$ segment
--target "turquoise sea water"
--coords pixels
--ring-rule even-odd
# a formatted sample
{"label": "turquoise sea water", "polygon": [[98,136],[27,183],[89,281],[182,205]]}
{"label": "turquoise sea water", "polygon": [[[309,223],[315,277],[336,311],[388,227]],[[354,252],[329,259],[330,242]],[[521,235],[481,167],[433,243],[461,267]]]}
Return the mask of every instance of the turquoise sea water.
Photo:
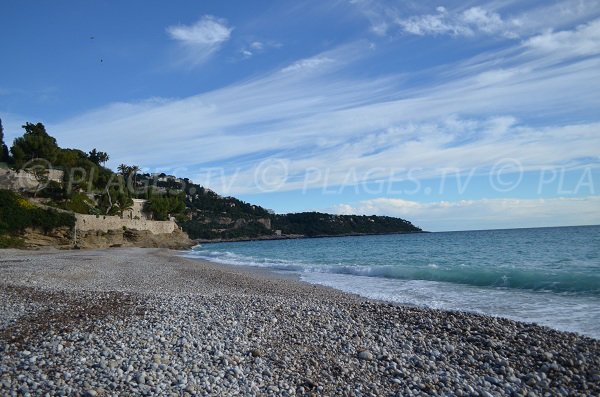
{"label": "turquoise sea water", "polygon": [[600,226],[497,230],[307,239],[206,244],[196,247],[185,256],[234,265],[266,267],[277,271],[296,272],[304,281],[329,286],[375,299],[444,309],[471,311],[535,323],[600,338]]}

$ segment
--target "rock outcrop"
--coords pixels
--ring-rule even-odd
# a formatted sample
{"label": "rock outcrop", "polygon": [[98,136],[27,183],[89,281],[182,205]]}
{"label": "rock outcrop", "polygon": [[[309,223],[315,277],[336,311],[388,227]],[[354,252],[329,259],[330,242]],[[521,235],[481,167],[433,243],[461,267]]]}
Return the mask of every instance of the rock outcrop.
{"label": "rock outcrop", "polygon": [[26,229],[26,230],[22,237],[24,241],[24,245],[26,248],[33,249],[49,247],[60,249],[69,249],[73,248],[72,232],[70,228],[66,227],[63,227],[52,230],[51,232],[45,233],[40,230],[34,229]]}
{"label": "rock outcrop", "polygon": [[171,233],[154,234],[146,230],[123,229],[111,230],[106,232],[100,231],[78,231],[75,239],[72,230],[68,228],[60,228],[47,233],[42,233],[41,231],[28,229],[23,236],[26,248],[34,249],[38,248],[51,247],[62,249],[70,249],[74,248],[93,249],[115,247],[165,248],[174,249],[187,249],[194,245],[186,233],[176,230]]}
{"label": "rock outcrop", "polygon": [[177,229],[171,233],[166,233],[154,234],[146,230],[125,229],[123,230],[110,230],[106,232],[93,231],[79,232],[76,239],[78,247],[83,248],[128,247],[155,248],[184,249],[191,248],[194,244],[189,238],[187,234]]}

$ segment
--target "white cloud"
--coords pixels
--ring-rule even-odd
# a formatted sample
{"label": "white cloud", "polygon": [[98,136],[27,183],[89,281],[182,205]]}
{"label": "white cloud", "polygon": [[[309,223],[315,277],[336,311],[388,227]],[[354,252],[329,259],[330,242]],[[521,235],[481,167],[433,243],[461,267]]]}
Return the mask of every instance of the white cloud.
{"label": "white cloud", "polygon": [[324,56],[316,56],[318,57],[309,58],[300,60],[282,69],[282,72],[286,73],[291,72],[296,72],[316,69],[328,64],[335,62],[331,58]]}
{"label": "white cloud", "polygon": [[586,24],[580,25],[574,30],[569,30],[556,32],[548,31],[542,34],[530,38],[523,43],[524,46],[534,51],[544,53],[558,53],[562,56],[586,56],[600,54],[600,18]]}
{"label": "white cloud", "polygon": [[334,213],[396,216],[408,219],[418,226],[430,231],[470,230],[498,228],[539,227],[585,225],[600,224],[600,196],[590,196],[582,198],[520,199],[511,199],[507,198],[497,199],[463,200],[451,202],[445,201],[424,203],[400,199],[380,198],[362,201],[356,204],[340,204],[333,208]]}
{"label": "white cloud", "polygon": [[388,23],[384,22],[379,22],[371,27],[371,30],[376,34],[380,36],[384,36],[386,35],[389,28],[389,27]]}
{"label": "white cloud", "polygon": [[600,0],[561,0],[550,2],[541,2],[538,7],[526,9],[511,17],[512,24],[522,37],[539,34],[548,31],[552,31],[568,29],[574,25],[581,24],[592,19],[600,17]]}
{"label": "white cloud", "polygon": [[481,7],[472,7],[462,12],[458,13],[451,12],[442,7],[437,7],[437,14],[429,14],[414,16],[407,18],[399,18],[395,21],[405,32],[421,36],[430,35],[472,36],[478,33],[487,34],[500,34],[513,39],[517,34],[511,30],[511,22],[504,21],[498,13],[486,10]]}
{"label": "white cloud", "polygon": [[257,50],[259,51],[264,49],[265,48],[265,44],[259,41],[255,41],[251,43],[250,46],[252,49]]}
{"label": "white cloud", "polygon": [[504,30],[505,23],[497,13],[487,11],[480,7],[472,7],[463,12],[461,19],[465,24],[475,26],[479,30],[485,33],[492,34],[496,32]]}
{"label": "white cloud", "polygon": [[[555,59],[553,54],[532,56],[529,49],[516,42],[509,52],[493,53],[474,60],[423,73],[434,73],[432,82],[411,87],[404,85],[402,75],[366,80],[349,78],[345,68],[354,66],[354,61],[364,62],[370,51],[365,51],[368,43],[357,43],[295,62],[288,67],[257,78],[186,98],[159,102],[111,105],[52,126],[51,130],[68,145],[82,147],[95,146],[109,152],[115,161],[133,162],[142,165],[198,168],[227,164],[222,180],[232,183],[229,191],[223,191],[220,181],[211,187],[226,194],[257,192],[253,174],[257,163],[268,156],[288,159],[292,177],[280,189],[287,190],[303,188],[304,171],[312,167],[329,171],[329,185],[343,184],[347,169],[354,168],[360,176],[374,166],[397,167],[421,167],[420,177],[433,177],[444,167],[460,168],[489,167],[503,157],[517,158],[526,169],[559,164],[576,165],[598,156],[600,121],[597,116],[600,100],[593,82],[600,81],[600,58]],[[535,127],[527,126],[527,120],[533,114],[537,119]],[[553,122],[561,117],[565,120],[584,120]],[[231,176],[238,171],[237,180]]]}
{"label": "white cloud", "polygon": [[563,0],[526,4],[516,1],[488,2],[484,5],[475,6],[465,9],[461,2],[449,2],[444,6],[435,7],[435,12],[417,12],[428,7],[427,3],[399,2],[395,3],[375,0],[350,2],[370,21],[370,30],[381,36],[394,34],[394,26],[398,27],[404,32],[417,35],[439,35],[470,36],[480,34],[501,36],[508,38],[526,37],[549,31],[564,29],[600,16],[600,0]]}
{"label": "white cloud", "polygon": [[212,46],[221,44],[229,39],[232,29],[228,27],[223,19],[218,19],[212,16],[205,16],[193,25],[189,26],[183,25],[170,26],[167,29],[168,34],[174,39],[190,45],[201,45]]}
{"label": "white cloud", "polygon": [[263,53],[271,49],[279,48],[283,45],[276,41],[261,41],[255,40],[244,46],[240,51],[243,57],[247,59],[255,55]]}
{"label": "white cloud", "polygon": [[179,25],[169,26],[166,30],[170,37],[180,43],[186,51],[185,62],[190,62],[194,65],[204,62],[209,56],[220,48],[230,37],[233,29],[229,27],[224,19],[220,19],[209,15],[201,17],[194,25]]}

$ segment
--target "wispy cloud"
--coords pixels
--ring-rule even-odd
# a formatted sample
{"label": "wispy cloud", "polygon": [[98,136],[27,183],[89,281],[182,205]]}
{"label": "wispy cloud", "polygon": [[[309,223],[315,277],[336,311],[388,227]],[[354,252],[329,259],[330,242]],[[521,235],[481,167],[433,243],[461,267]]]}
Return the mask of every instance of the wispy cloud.
{"label": "wispy cloud", "polygon": [[589,196],[582,198],[522,199],[491,199],[429,202],[425,203],[399,199],[379,198],[364,201],[354,204],[340,204],[331,209],[334,213],[396,216],[409,219],[418,226],[430,231],[471,230],[494,228],[541,227],[579,225],[591,225],[600,224],[600,196]]}
{"label": "wispy cloud", "polygon": [[[560,0],[551,2],[541,2],[536,7],[528,8],[514,12],[511,18],[519,32],[521,37],[525,37],[542,33],[547,31],[564,30],[574,25],[582,24],[586,21],[600,17],[600,0]],[[522,2],[514,2],[519,5]]]}
{"label": "wispy cloud", "polygon": [[309,70],[313,70],[328,64],[329,64],[335,61],[329,57],[321,56],[300,60],[282,69],[284,73],[292,72],[296,72]]}
{"label": "wispy cloud", "polygon": [[249,43],[241,48],[240,52],[244,58],[249,58],[254,56],[258,54],[262,54],[270,49],[273,49],[282,47],[281,43],[274,41],[266,41],[254,40]]}
{"label": "wispy cloud", "polygon": [[493,1],[466,8],[463,2],[447,1],[444,6],[431,7],[426,3],[401,2],[397,3],[375,0],[355,0],[350,2],[355,7],[369,20],[372,32],[380,36],[394,35],[399,29],[402,33],[423,36],[440,36],[469,37],[481,35],[505,37],[511,39],[524,38],[547,31],[561,30],[573,25],[582,23],[586,20],[600,16],[600,2],[596,0],[562,0],[538,3],[532,7],[517,1]]}
{"label": "wispy cloud", "polygon": [[194,25],[176,25],[167,27],[166,30],[169,36],[180,44],[185,51],[185,62],[194,66],[202,63],[207,60],[209,56],[215,52],[230,38],[233,28],[229,27],[224,19],[217,18],[213,16],[207,15],[201,18]]}
{"label": "wispy cloud", "polygon": [[[229,187],[227,194],[257,191],[252,179],[258,163],[264,158],[281,158],[287,161],[290,177],[280,188],[286,190],[303,188],[306,170],[310,168],[328,169],[330,185],[343,184],[351,167],[363,178],[379,176],[366,173],[373,166],[421,168],[420,177],[432,177],[441,168],[488,167],[503,157],[517,158],[528,169],[562,164],[575,165],[596,157],[600,142],[598,112],[600,98],[591,82],[600,81],[600,59],[596,57],[557,58],[552,54],[531,55],[531,48],[516,41],[510,50],[439,69],[431,70],[430,83],[406,86],[403,74],[377,79],[359,79],[344,72],[356,62],[369,61],[365,43],[356,43],[297,61],[283,69],[223,88],[182,99],[111,105],[52,126],[60,138],[73,146],[93,145],[109,152],[114,159],[157,167],[187,167],[187,176],[208,167],[225,166],[224,185]],[[212,186],[221,192],[223,184]],[[571,121],[555,121],[562,116]]]}
{"label": "wispy cloud", "polygon": [[556,32],[548,31],[544,33],[530,38],[524,42],[524,46],[528,47],[534,51],[544,53],[559,53],[563,56],[580,56],[595,55],[600,53],[600,18],[586,24],[580,25],[574,30],[568,30]]}
{"label": "wispy cloud", "polygon": [[487,10],[477,5],[459,13],[452,12],[443,7],[438,7],[435,14],[429,14],[413,16],[404,19],[400,18],[395,21],[403,30],[404,32],[417,35],[442,35],[465,36],[472,36],[476,34],[499,34],[509,38],[514,38],[518,35],[513,29],[514,22],[508,21],[504,21],[498,13]]}

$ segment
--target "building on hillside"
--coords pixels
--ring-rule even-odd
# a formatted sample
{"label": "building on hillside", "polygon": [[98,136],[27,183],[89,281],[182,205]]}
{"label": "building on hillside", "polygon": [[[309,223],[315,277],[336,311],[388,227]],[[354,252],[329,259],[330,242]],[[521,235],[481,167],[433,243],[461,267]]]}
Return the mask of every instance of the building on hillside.
{"label": "building on hillside", "polygon": [[144,207],[147,200],[141,199],[132,199],[133,203],[130,209],[123,212],[123,218],[126,219],[147,220],[152,219],[152,216],[144,211]]}

